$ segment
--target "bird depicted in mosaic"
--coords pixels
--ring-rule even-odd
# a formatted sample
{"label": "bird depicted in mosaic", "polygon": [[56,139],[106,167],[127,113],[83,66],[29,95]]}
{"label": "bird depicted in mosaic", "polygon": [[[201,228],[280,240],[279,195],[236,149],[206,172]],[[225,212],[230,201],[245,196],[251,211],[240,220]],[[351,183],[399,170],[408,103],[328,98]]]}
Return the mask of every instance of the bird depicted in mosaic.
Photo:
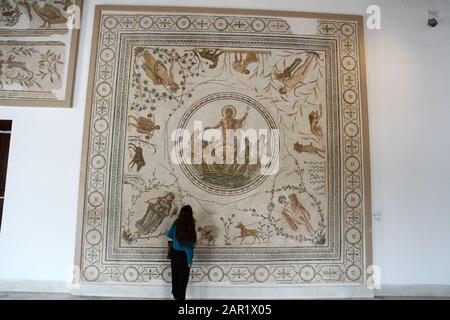
{"label": "bird depicted in mosaic", "polygon": [[64,15],[59,8],[47,3],[43,3],[39,1],[32,2],[32,7],[39,16],[45,23],[40,27],[42,28],[46,27],[50,28],[52,24],[62,24],[67,23],[67,19]]}

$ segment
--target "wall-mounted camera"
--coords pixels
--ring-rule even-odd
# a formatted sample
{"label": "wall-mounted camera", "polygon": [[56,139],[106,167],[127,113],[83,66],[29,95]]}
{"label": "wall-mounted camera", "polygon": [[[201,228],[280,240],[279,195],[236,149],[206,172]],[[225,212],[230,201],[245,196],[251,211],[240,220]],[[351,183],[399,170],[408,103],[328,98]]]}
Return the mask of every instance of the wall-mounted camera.
{"label": "wall-mounted camera", "polygon": [[433,28],[437,26],[439,21],[439,12],[437,10],[433,11],[434,10],[428,10],[428,26],[433,27]]}

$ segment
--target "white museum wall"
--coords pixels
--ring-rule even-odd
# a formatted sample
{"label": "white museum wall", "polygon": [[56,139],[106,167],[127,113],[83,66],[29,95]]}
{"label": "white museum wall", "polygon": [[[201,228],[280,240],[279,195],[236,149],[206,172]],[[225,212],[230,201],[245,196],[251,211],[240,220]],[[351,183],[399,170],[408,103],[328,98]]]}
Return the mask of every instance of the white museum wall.
{"label": "white museum wall", "polygon": [[[72,275],[68,272],[74,261],[81,148],[94,9],[95,4],[133,4],[240,8],[324,12],[366,15],[366,8],[375,3],[381,7],[382,30],[365,30],[368,83],[373,211],[375,215],[373,223],[373,241],[374,263],[380,267],[382,285],[450,285],[450,196],[450,171],[448,167],[450,144],[447,126],[450,120],[450,1],[394,0],[305,0],[301,1],[273,0],[183,1],[179,0],[143,1],[85,0],[78,59],[73,109],[0,107],[0,119],[12,119],[13,124],[3,221],[0,233],[0,290],[33,290],[68,291],[64,282]],[[427,9],[440,9],[440,24],[433,29],[426,26]]]}

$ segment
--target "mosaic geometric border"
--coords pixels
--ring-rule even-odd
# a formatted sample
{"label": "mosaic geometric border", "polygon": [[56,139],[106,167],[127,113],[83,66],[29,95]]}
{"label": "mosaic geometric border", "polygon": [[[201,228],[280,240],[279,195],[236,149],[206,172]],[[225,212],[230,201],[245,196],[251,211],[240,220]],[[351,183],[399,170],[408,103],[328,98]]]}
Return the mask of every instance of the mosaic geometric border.
{"label": "mosaic geometric border", "polygon": [[83,157],[80,192],[79,234],[76,263],[81,265],[81,282],[103,282],[153,284],[170,284],[170,266],[168,262],[158,263],[111,261],[106,260],[105,236],[107,203],[106,187],[110,184],[106,169],[107,152],[111,141],[110,118],[114,112],[113,92],[116,82],[114,46],[120,32],[178,32],[193,31],[197,33],[220,34],[232,33],[285,35],[293,32],[284,17],[318,19],[317,36],[329,39],[335,39],[338,43],[340,56],[339,73],[339,96],[342,150],[342,248],[341,260],[310,261],[295,264],[282,262],[278,263],[251,264],[239,263],[195,264],[191,271],[191,283],[201,285],[227,286],[237,284],[292,285],[296,286],[325,284],[361,286],[366,283],[366,269],[371,263],[370,179],[367,110],[365,75],[363,26],[362,17],[357,16],[265,11],[143,7],[97,6],[96,9],[83,149]]}

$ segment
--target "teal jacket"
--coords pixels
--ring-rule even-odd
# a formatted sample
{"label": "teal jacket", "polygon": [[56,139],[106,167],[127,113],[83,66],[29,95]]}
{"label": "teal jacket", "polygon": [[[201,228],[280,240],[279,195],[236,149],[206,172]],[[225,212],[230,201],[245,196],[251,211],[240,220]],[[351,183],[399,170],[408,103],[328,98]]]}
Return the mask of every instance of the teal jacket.
{"label": "teal jacket", "polygon": [[194,243],[192,242],[185,244],[182,243],[176,239],[176,231],[175,233],[176,228],[175,224],[171,224],[173,225],[167,230],[166,234],[173,242],[173,248],[180,251],[181,251],[185,250],[189,266],[190,265],[192,265],[193,256],[194,254]]}

